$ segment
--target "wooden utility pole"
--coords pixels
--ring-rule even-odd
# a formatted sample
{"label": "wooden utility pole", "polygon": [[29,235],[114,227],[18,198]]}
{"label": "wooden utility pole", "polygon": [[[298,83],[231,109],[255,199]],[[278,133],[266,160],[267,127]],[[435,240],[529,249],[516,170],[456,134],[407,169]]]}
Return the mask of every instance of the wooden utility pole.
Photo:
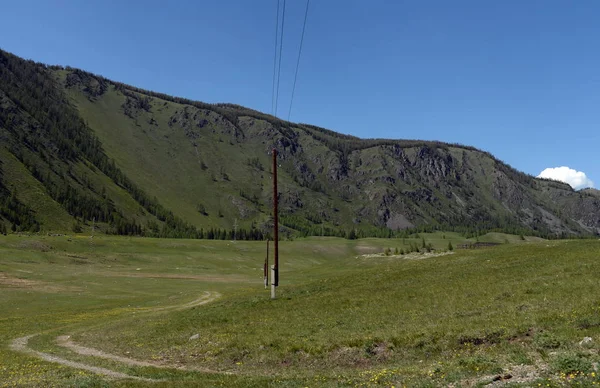
{"label": "wooden utility pole", "polygon": [[267,289],[269,284],[268,279],[268,273],[269,267],[268,267],[269,247],[269,241],[267,238],[267,247],[265,260],[263,269],[264,285],[265,289]]}
{"label": "wooden utility pole", "polygon": [[238,227],[237,218],[235,218],[234,227],[234,233],[233,238],[234,236],[234,243],[236,240],[237,229]]}
{"label": "wooden utility pole", "polygon": [[277,177],[277,150],[273,148],[273,210],[274,232],[274,264],[271,268],[271,298],[275,300],[275,290],[278,285],[279,276],[278,265],[278,200]]}

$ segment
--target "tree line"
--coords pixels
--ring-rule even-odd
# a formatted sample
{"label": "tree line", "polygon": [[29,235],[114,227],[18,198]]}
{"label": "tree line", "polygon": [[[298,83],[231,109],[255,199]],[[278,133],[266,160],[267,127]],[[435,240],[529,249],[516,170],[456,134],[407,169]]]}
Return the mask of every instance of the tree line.
{"label": "tree line", "polygon": [[16,105],[15,109],[0,109],[0,127],[6,128],[12,136],[12,143],[9,149],[30,171],[44,186],[49,195],[66,209],[72,215],[89,221],[94,220],[110,223],[114,232],[121,234],[137,233],[139,228],[134,221],[125,219],[110,200],[102,197],[101,193],[78,184],[83,179],[71,171],[69,166],[79,161],[88,161],[125,190],[145,209],[163,223],[163,227],[168,235],[193,236],[197,232],[196,228],[184,221],[162,206],[156,198],[150,198],[139,188],[106,156],[99,140],[78,114],[45,65],[21,59],[13,55],[0,50],[0,82],[8,98]]}
{"label": "tree line", "polygon": [[[37,232],[40,230],[40,226],[35,218],[31,209],[19,201],[18,200],[14,192],[9,193],[0,181],[0,216],[10,223],[10,230],[13,232],[28,231],[33,232]],[[0,219],[0,233],[5,235],[8,233],[8,229],[4,222]]]}

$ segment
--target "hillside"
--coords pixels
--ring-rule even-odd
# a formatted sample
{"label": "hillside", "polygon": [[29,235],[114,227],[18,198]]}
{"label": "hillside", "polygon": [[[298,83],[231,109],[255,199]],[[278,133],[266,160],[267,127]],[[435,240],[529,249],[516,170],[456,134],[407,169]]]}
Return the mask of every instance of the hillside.
{"label": "hillside", "polygon": [[[276,147],[280,155],[279,164],[281,222],[289,233],[344,235],[354,229],[358,235],[384,235],[406,228],[434,229],[439,228],[467,231],[501,229],[514,232],[553,235],[600,233],[600,199],[595,190],[574,191],[567,184],[537,179],[514,169],[485,152],[466,146],[435,142],[354,138],[310,125],[290,123],[237,105],[202,103],[142,90],[76,69],[41,65],[0,51],[0,195],[4,204],[0,213],[6,227],[14,225],[24,230],[63,230],[77,221],[84,227],[95,219],[101,229],[114,233],[171,236],[230,237],[216,231],[237,227],[243,238],[258,237],[268,230],[270,215],[270,150]],[[6,210],[19,205],[19,212]]]}

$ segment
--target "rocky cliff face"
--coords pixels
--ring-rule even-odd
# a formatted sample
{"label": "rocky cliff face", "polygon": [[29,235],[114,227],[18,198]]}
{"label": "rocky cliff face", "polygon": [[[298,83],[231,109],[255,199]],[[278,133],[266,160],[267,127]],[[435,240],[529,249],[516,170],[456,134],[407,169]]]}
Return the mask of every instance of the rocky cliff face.
{"label": "rocky cliff face", "polygon": [[[183,101],[138,90],[132,90],[121,85],[117,93],[127,100],[153,98],[151,105],[165,109],[169,105],[177,105],[167,119],[170,130],[182,132],[194,147],[217,149],[214,143],[223,142],[239,145],[248,158],[256,158],[268,171],[270,164],[265,158],[273,147],[278,150],[283,179],[281,198],[284,215],[302,218],[309,225],[325,224],[350,228],[370,227],[400,229],[421,225],[472,226],[484,228],[526,228],[552,234],[597,233],[600,229],[600,199],[595,191],[575,192],[567,185],[537,179],[519,172],[488,154],[470,147],[432,142],[381,140],[362,140],[310,126],[284,122],[263,114],[234,106],[200,106],[191,101]],[[268,214],[269,186],[265,180],[255,196],[259,199],[252,212],[247,209],[240,216],[251,214],[259,218]],[[244,178],[227,182],[227,189],[238,192],[240,187],[252,187],[253,183]],[[230,171],[237,157],[226,153],[217,159],[226,160],[220,167]],[[150,120],[161,125],[159,118],[151,116]],[[120,115],[124,112],[105,112],[106,115]],[[78,90],[85,95],[88,86]],[[97,98],[97,93],[87,97]],[[145,114],[155,116],[151,111]]]}

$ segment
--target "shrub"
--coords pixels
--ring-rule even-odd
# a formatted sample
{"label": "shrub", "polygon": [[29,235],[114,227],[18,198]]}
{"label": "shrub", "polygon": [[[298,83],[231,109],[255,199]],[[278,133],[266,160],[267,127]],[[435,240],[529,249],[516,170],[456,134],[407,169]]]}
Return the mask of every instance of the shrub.
{"label": "shrub", "polygon": [[576,328],[581,329],[588,329],[600,326],[600,318],[594,317],[584,317],[576,320],[575,325]]}
{"label": "shrub", "polygon": [[73,222],[72,231],[75,233],[82,233],[83,230],[81,224],[79,222],[75,222],[74,224]]}
{"label": "shrub", "polygon": [[501,373],[503,369],[499,367],[496,361],[483,355],[475,355],[473,356],[466,357],[458,360],[458,365],[463,369],[468,371],[477,373],[486,372]]}
{"label": "shrub", "polygon": [[534,343],[538,348],[543,349],[555,349],[560,347],[561,343],[557,337],[551,333],[547,332],[541,332],[534,337]]}
{"label": "shrub", "polygon": [[592,368],[592,364],[590,360],[585,356],[581,354],[565,353],[567,354],[561,354],[555,359],[553,364],[554,368],[557,372],[561,372],[567,374],[580,372],[585,373],[589,372]]}

